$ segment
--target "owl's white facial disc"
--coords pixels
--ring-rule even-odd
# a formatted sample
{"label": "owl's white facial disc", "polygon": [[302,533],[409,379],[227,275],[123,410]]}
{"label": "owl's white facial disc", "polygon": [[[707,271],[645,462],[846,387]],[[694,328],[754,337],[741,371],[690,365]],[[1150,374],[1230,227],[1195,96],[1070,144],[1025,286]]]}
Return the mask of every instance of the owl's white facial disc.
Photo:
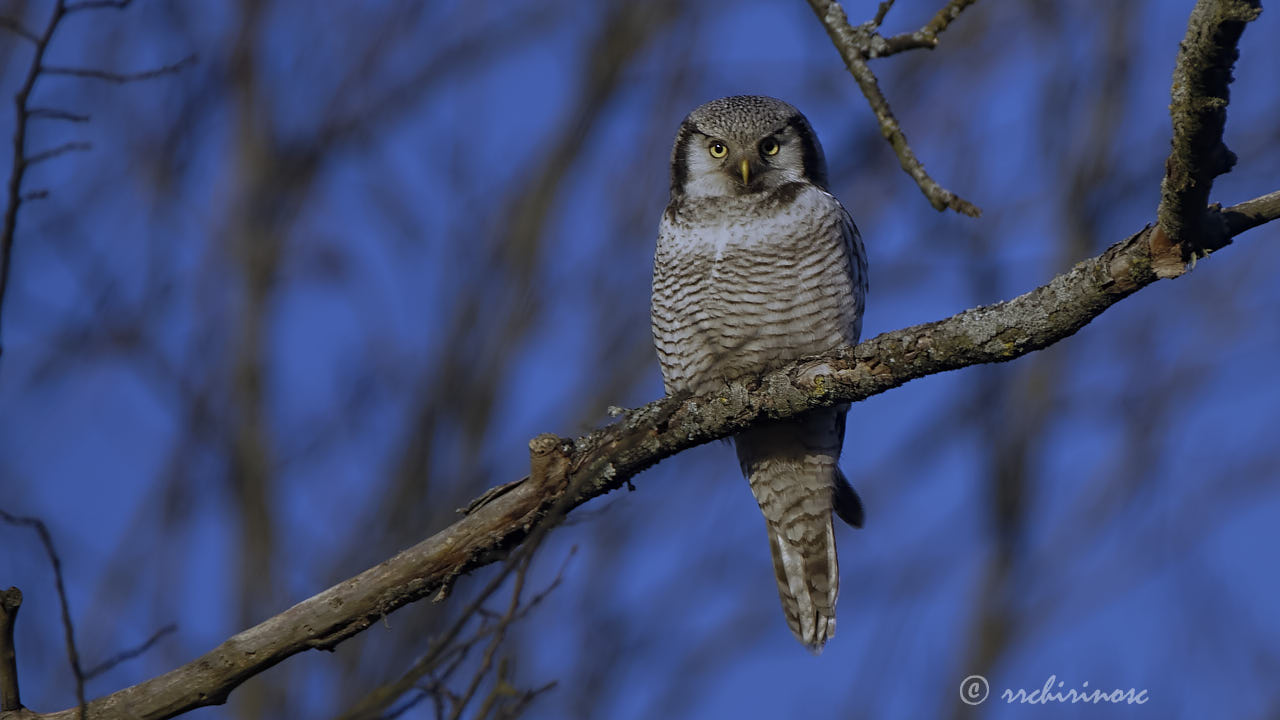
{"label": "owl's white facial disc", "polygon": [[798,181],[826,188],[826,170],[822,150],[807,120],[792,106],[776,99],[758,96],[735,96],[709,102],[692,111],[679,128],[672,156],[672,197],[731,197],[770,191]]}

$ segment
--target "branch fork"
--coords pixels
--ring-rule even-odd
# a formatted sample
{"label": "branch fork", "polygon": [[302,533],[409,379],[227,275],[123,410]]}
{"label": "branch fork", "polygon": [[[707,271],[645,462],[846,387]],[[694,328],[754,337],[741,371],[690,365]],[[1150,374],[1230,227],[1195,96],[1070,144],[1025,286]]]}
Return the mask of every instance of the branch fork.
{"label": "branch fork", "polygon": [[934,209],[941,211],[949,209],[971,217],[979,217],[982,211],[975,205],[943,187],[929,176],[911,148],[868,63],[869,59],[885,57],[911,49],[932,49],[938,45],[938,37],[962,11],[977,0],[951,0],[922,28],[914,32],[885,37],[879,33],[879,28],[893,4],[893,0],[881,2],[873,19],[858,26],[851,25],[843,8],[837,0],[809,0],[810,5],[826,29],[829,37],[844,61],[877,118],[881,133],[893,148],[904,171],[911,176]]}

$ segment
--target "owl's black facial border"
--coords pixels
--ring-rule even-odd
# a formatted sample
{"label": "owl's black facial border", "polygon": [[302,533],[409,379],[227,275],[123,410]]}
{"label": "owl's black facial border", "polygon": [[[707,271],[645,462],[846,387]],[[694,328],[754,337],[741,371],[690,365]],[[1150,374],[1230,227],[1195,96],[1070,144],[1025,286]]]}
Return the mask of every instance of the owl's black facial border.
{"label": "owl's black facial border", "polygon": [[824,157],[817,143],[815,134],[805,117],[799,113],[786,120],[785,127],[792,128],[801,147],[803,170],[806,178],[823,189],[827,189],[828,180]]}
{"label": "owl's black facial border", "polygon": [[688,180],[688,155],[690,144],[689,140],[691,135],[698,132],[691,120],[686,118],[678,129],[671,166],[671,189],[672,193],[680,192],[685,186]]}

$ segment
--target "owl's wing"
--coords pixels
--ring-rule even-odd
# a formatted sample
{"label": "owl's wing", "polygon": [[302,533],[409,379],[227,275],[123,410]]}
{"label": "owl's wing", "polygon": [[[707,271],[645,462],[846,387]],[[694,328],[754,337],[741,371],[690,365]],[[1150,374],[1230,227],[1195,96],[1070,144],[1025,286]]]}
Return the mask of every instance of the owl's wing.
{"label": "owl's wing", "polygon": [[850,330],[849,344],[856,344],[860,338],[865,300],[868,290],[868,265],[864,245],[859,231],[847,210],[836,200],[841,216],[840,228],[843,238],[851,288],[853,293],[853,310],[847,320]]}
{"label": "owl's wing", "polygon": [[663,377],[665,394],[672,395],[683,388],[685,381],[678,340],[687,321],[677,300],[685,292],[680,265],[674,259],[675,228],[671,218],[672,211],[669,206],[661,219],[655,253],[651,294],[651,329],[658,358]]}
{"label": "owl's wing", "polygon": [[[836,200],[841,216],[840,224],[852,295],[852,311],[846,319],[850,344],[856,344],[860,338],[863,312],[865,308],[865,300],[868,289],[868,264],[860,233],[847,210]],[[863,526],[865,514],[861,500],[843,473],[836,466],[834,475],[833,508],[838,516],[851,526],[859,528]],[[842,406],[842,411],[837,413],[838,423],[837,433],[842,447],[845,433],[845,412],[848,406]]]}
{"label": "owl's wing", "polygon": [[[862,528],[865,520],[865,511],[860,497],[838,466],[834,467],[832,504],[835,512],[845,523],[855,528]],[[837,420],[837,435],[842,448],[846,427],[846,414],[847,406],[839,406],[836,416]]]}

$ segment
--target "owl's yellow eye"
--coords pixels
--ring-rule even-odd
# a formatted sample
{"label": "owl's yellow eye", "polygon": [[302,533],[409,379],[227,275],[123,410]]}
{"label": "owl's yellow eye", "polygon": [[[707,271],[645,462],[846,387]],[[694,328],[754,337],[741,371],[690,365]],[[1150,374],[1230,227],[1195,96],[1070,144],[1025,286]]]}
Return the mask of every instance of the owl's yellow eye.
{"label": "owl's yellow eye", "polygon": [[725,157],[727,154],[727,148],[722,142],[714,142],[709,145],[709,152],[712,157],[717,159]]}
{"label": "owl's yellow eye", "polygon": [[769,156],[776,155],[779,151],[779,144],[772,138],[767,138],[761,142],[759,148],[762,153]]}

